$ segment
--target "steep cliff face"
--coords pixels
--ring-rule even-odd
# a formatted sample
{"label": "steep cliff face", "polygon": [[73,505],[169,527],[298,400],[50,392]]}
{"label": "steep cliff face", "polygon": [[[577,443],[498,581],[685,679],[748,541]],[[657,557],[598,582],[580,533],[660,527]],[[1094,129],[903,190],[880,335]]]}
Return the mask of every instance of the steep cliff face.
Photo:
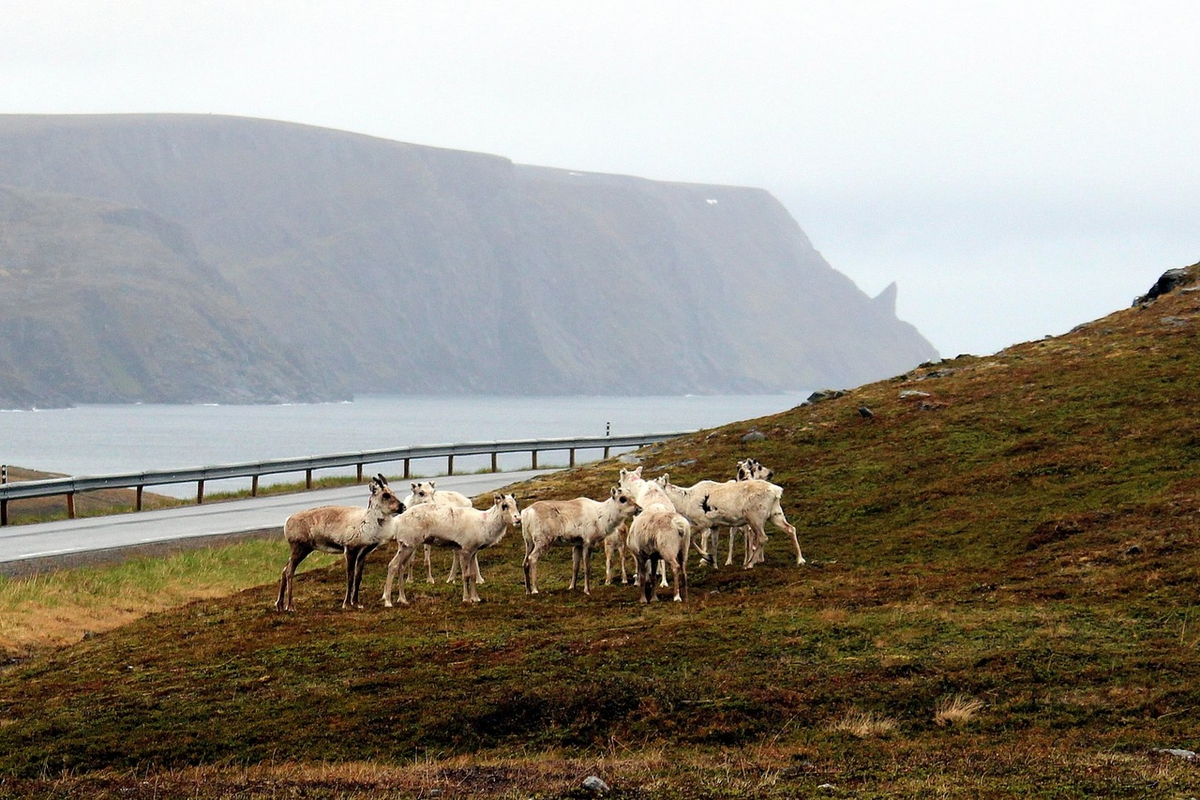
{"label": "steep cliff face", "polygon": [[[200,116],[0,117],[0,184],[7,185],[0,225],[0,305],[30,309],[24,298],[37,296],[39,311],[1,319],[13,338],[0,344],[0,401],[304,399],[360,392],[651,393],[769,391],[852,385],[906,370],[936,353],[915,329],[895,318],[894,296],[871,300],[823,260],[782,206],[763,190],[657,182],[518,165],[494,156],[436,149],[285,123]],[[89,355],[53,363],[85,362],[57,371],[46,362],[74,348]],[[53,269],[57,287],[48,293],[46,277]]]}

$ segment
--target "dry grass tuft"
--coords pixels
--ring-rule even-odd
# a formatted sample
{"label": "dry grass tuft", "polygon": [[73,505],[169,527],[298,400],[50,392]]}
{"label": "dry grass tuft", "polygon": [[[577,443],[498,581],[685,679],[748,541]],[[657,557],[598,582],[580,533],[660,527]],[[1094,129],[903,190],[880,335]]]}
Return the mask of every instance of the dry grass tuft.
{"label": "dry grass tuft", "polygon": [[934,720],[936,724],[943,727],[953,725],[965,725],[973,719],[984,706],[983,701],[960,694],[950,698],[946,698],[939,702],[935,711]]}
{"label": "dry grass tuft", "polygon": [[844,717],[830,725],[830,730],[836,732],[847,733],[857,738],[862,739],[885,737],[895,732],[898,727],[897,721],[889,718],[877,716],[870,712],[862,712],[851,710]]}

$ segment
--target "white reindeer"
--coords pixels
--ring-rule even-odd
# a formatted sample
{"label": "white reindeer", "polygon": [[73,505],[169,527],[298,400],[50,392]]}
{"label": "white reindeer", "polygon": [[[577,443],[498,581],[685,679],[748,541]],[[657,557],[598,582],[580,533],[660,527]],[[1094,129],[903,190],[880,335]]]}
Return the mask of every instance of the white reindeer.
{"label": "white reindeer", "polygon": [[[747,525],[728,529],[729,542],[727,559],[724,565],[729,566],[733,564],[733,555],[735,547],[735,539],[738,534],[742,535],[745,546],[743,564],[748,563],[752,553],[756,553],[756,563],[760,563],[765,559],[761,543],[757,549],[752,544],[748,538],[751,531]],[[755,479],[770,482],[774,476],[773,471],[754,459],[745,459],[737,462],[736,481],[742,481]],[[716,560],[719,550],[719,529],[715,528],[712,531],[712,554],[707,561],[716,569]]]}
{"label": "white reindeer", "polygon": [[584,593],[590,595],[591,550],[602,542],[639,508],[628,491],[619,487],[612,487],[609,498],[602,502],[584,497],[561,501],[551,500],[537,501],[521,511],[521,529],[525,543],[526,555],[524,560],[525,586],[527,594],[538,594],[537,579],[537,565],[540,557],[553,543],[561,541],[573,545],[572,576],[568,589],[575,590],[581,564],[583,568]]}
{"label": "white reindeer", "polygon": [[290,547],[290,556],[281,576],[279,592],[275,607],[279,611],[294,611],[293,589],[295,569],[314,550],[327,553],[341,553],[344,557],[346,573],[346,589],[342,608],[360,608],[359,591],[365,558],[391,536],[389,524],[392,518],[404,511],[405,506],[391,491],[381,473],[370,482],[371,494],[367,508],[327,506],[310,509],[293,514],[285,521],[284,536]]}
{"label": "white reindeer", "polygon": [[[407,509],[429,502],[458,507],[472,507],[473,503],[466,495],[452,490],[437,490],[434,480],[424,482],[414,482],[410,484],[411,491],[404,501]],[[427,583],[435,583],[431,562],[431,545],[424,545],[424,559],[427,572]],[[457,574],[457,559],[453,557],[446,582],[453,583]],[[412,571],[413,565],[410,560],[407,580],[411,581],[413,577]],[[476,564],[476,569],[479,584],[485,583],[476,563]]]}
{"label": "white reindeer", "polygon": [[670,568],[674,582],[674,601],[679,602],[686,600],[687,586],[686,561],[691,545],[691,526],[687,518],[677,512],[666,492],[657,483],[643,480],[640,467],[631,472],[620,470],[620,486],[633,492],[636,500],[642,509],[629,526],[627,546],[636,561],[640,602],[645,603],[657,600],[657,583],[655,575],[662,562]]}
{"label": "white reindeer", "polygon": [[797,552],[797,565],[806,563],[801,552],[795,527],[788,522],[781,508],[782,487],[760,480],[718,482],[701,481],[691,487],[683,488],[670,483],[668,474],[664,474],[656,480],[681,514],[688,518],[704,537],[714,526],[751,526],[753,549],[744,568],[752,568],[757,561],[758,552],[766,541],[765,524],[771,522],[790,534]]}
{"label": "white reindeer", "polygon": [[480,602],[477,590],[476,555],[480,549],[498,544],[503,538],[509,526],[518,526],[520,522],[519,508],[513,495],[494,494],[492,506],[486,510],[446,506],[434,503],[422,504],[394,518],[390,526],[398,545],[397,552],[389,564],[383,595],[384,606],[391,607],[391,588],[394,579],[399,572],[398,600],[404,604],[408,603],[405,592],[405,571],[418,546],[427,544],[455,549],[462,575],[464,602]]}

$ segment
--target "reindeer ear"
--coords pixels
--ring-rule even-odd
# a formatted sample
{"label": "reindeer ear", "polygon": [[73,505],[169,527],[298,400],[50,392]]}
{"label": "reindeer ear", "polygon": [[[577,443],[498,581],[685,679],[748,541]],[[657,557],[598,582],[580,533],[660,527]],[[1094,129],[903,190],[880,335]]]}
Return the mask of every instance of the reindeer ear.
{"label": "reindeer ear", "polygon": [[496,504],[503,502],[504,498],[498,493],[493,493],[493,503]]}

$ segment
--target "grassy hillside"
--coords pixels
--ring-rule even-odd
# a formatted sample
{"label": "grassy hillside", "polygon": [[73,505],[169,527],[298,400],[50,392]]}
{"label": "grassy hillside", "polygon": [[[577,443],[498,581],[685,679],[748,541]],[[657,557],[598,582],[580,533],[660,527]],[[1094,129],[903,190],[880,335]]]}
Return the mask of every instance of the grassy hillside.
{"label": "grassy hillside", "polygon": [[[768,563],[751,571],[693,567],[690,602],[642,607],[630,587],[599,587],[590,598],[565,591],[566,552],[544,564],[541,597],[523,595],[517,535],[482,557],[484,604],[464,608],[455,587],[416,585],[411,607],[385,610],[377,600],[387,556],[372,558],[364,585],[368,609],[342,613],[339,567],[308,571],[298,579],[296,615],[271,610],[283,545],[257,585],[229,598],[195,602],[10,667],[0,680],[0,792],[156,796],[591,796],[583,778],[601,776],[615,797],[983,797],[1188,796],[1200,791],[1195,762],[1159,751],[1196,748],[1200,701],[1196,539],[1200,536],[1199,293],[1182,290],[1051,339],[1025,343],[988,357],[959,357],[773,417],[735,424],[642,451],[648,475],[669,471],[675,483],[730,474],[736,459],[751,455],[774,467],[810,565],[795,567],[784,535],[771,536]],[[516,487],[520,500],[603,494],[620,465],[607,462]],[[742,441],[754,429],[766,439]]]}

